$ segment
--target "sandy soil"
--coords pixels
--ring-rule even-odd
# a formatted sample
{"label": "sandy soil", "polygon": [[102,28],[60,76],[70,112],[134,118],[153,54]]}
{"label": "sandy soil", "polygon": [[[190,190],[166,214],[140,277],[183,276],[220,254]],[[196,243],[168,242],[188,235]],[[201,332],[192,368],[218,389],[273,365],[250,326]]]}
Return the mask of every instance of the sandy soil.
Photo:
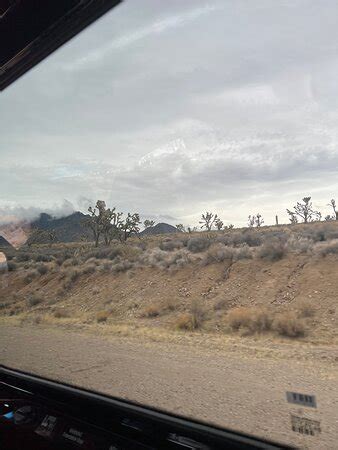
{"label": "sandy soil", "polygon": [[[334,347],[279,344],[275,342],[268,353],[264,351],[265,341],[250,341],[251,345],[237,345],[234,340],[223,346],[210,345],[206,342],[200,342],[198,337],[175,342],[163,341],[154,342],[145,338],[120,337],[106,334],[98,326],[94,333],[68,329],[64,327],[54,328],[44,325],[34,326],[27,324],[17,326],[0,323],[0,363],[52,378],[61,380],[177,413],[256,435],[305,448],[318,449],[337,449],[338,433],[338,348]],[[316,436],[304,436],[292,431],[290,413],[321,422],[321,433]],[[317,409],[292,405],[286,401],[286,390],[316,395]],[[236,342],[246,342],[239,338]]]}

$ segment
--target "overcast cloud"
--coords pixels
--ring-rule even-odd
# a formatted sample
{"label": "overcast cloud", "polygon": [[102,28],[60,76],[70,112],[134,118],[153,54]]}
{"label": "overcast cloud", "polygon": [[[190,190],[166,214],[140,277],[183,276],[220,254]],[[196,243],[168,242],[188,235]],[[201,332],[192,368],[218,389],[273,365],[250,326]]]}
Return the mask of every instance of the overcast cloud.
{"label": "overcast cloud", "polygon": [[338,196],[337,166],[338,162],[338,3],[332,0],[255,0],[172,0],[168,2],[156,0],[127,0],[122,4],[3,92],[0,97],[0,216],[28,216],[43,210],[55,210],[57,214],[68,213],[71,208],[85,210],[89,202],[101,198],[123,210],[139,211],[144,217],[164,218],[173,223],[197,224],[201,211],[215,210],[227,223],[246,224],[248,214],[261,212],[267,223],[273,223],[275,215],[287,223],[285,210],[305,195],[312,195],[314,205],[327,215],[329,199]]}

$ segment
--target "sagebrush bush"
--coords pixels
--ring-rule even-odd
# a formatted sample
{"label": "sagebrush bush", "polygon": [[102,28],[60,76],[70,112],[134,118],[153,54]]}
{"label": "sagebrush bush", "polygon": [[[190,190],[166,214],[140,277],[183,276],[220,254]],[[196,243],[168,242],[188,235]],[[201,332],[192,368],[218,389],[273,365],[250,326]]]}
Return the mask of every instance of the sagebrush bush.
{"label": "sagebrush bush", "polygon": [[40,253],[42,254],[37,254],[34,256],[34,260],[37,262],[51,262],[53,258],[51,255],[48,254],[44,254]]}
{"label": "sagebrush bush", "polygon": [[43,301],[43,299],[41,295],[37,294],[31,294],[25,299],[29,307],[35,306]]}
{"label": "sagebrush bush", "polygon": [[295,235],[291,235],[293,236],[290,236],[287,242],[287,247],[290,252],[293,252],[299,254],[305,254],[312,250],[313,246],[313,242],[311,239]]}
{"label": "sagebrush bush", "polygon": [[134,263],[128,260],[123,260],[117,257],[111,267],[111,271],[114,273],[116,273],[125,272],[134,267]]}
{"label": "sagebrush bush", "polygon": [[173,239],[167,238],[162,241],[159,246],[160,249],[166,251],[171,251],[183,248],[183,242],[177,239]]}
{"label": "sagebrush bush", "polygon": [[79,260],[76,258],[68,258],[70,259],[66,259],[62,264],[62,266],[66,268],[68,267],[77,266],[79,264]]}
{"label": "sagebrush bush", "polygon": [[15,258],[16,262],[26,262],[30,260],[31,260],[31,258],[29,254],[27,253],[18,253]]}
{"label": "sagebrush bush", "polygon": [[244,244],[246,244],[250,247],[257,247],[261,245],[263,240],[261,235],[258,230],[252,231],[254,230],[246,230],[242,232],[237,232],[229,234],[229,244],[230,244],[234,246],[240,246]]}
{"label": "sagebrush bush", "polygon": [[29,270],[29,271],[24,277],[23,281],[27,284],[31,283],[39,274],[34,268],[33,270]]}
{"label": "sagebrush bush", "polygon": [[90,274],[95,273],[97,266],[94,264],[85,264],[81,269],[82,274]]}
{"label": "sagebrush bush", "polygon": [[335,240],[324,243],[317,244],[314,248],[314,252],[318,254],[323,257],[324,257],[330,254],[338,254],[338,240]]}
{"label": "sagebrush bush", "polygon": [[160,269],[179,268],[183,267],[190,262],[190,258],[189,253],[184,249],[179,250],[171,252],[164,251],[159,248],[154,248],[148,250],[141,255],[139,259],[139,264],[141,265],[160,268]]}
{"label": "sagebrush bush", "polygon": [[187,248],[190,252],[195,253],[203,252],[204,251],[210,246],[211,242],[210,240],[205,237],[201,236],[203,237],[196,237],[190,238],[187,242]]}
{"label": "sagebrush bush", "polygon": [[38,265],[37,265],[36,269],[39,273],[41,275],[46,275],[44,274],[48,273],[48,266],[47,266],[44,264],[40,264]]}
{"label": "sagebrush bush", "polygon": [[302,337],[306,334],[306,329],[305,324],[302,318],[298,317],[295,312],[287,312],[283,313],[280,313],[275,319],[273,323],[273,329],[278,335],[291,338]]}
{"label": "sagebrush bush", "polygon": [[202,263],[202,265],[208,265],[210,264],[224,262],[222,261],[228,260],[232,261],[234,257],[234,249],[232,248],[227,247],[223,244],[219,243],[215,243],[210,246],[207,250],[203,256]]}
{"label": "sagebrush bush", "polygon": [[263,244],[260,248],[257,254],[259,258],[268,260],[269,261],[277,261],[283,258],[287,253],[287,247],[285,243],[279,240],[271,240],[273,241],[268,241]]}

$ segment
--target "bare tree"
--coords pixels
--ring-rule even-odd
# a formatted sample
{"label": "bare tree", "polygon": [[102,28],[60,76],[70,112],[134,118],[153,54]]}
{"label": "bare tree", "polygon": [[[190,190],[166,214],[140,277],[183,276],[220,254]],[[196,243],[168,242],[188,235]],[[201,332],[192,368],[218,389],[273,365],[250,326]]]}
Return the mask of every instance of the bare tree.
{"label": "bare tree", "polygon": [[206,214],[202,214],[201,219],[199,222],[201,225],[201,229],[205,228],[206,230],[211,231],[213,225],[218,218],[217,214],[216,214],[209,212],[204,213]]}
{"label": "bare tree", "polygon": [[155,225],[155,221],[154,220],[150,220],[146,219],[143,223],[144,227],[147,228],[153,227]]}
{"label": "bare tree", "polygon": [[304,223],[308,223],[316,220],[320,220],[321,218],[321,213],[317,211],[313,210],[311,199],[311,197],[304,197],[302,200],[303,203],[299,202],[293,207],[294,211],[287,209],[287,213],[289,214],[291,223],[293,223],[295,217],[297,218],[297,224],[298,220],[298,216]]}

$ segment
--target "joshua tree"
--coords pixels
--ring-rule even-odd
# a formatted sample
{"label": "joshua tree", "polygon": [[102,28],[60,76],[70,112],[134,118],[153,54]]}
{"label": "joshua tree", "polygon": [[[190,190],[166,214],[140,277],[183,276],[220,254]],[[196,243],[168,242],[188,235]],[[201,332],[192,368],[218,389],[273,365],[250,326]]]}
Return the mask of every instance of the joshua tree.
{"label": "joshua tree", "polygon": [[128,213],[126,219],[121,223],[120,230],[121,230],[120,239],[125,242],[132,234],[138,234],[140,230],[140,225],[141,223],[140,218],[138,213]]}
{"label": "joshua tree", "polygon": [[[304,197],[302,200],[303,203],[299,202],[293,207],[294,211],[287,209],[287,213],[289,214],[291,223],[297,223],[298,221],[298,216],[304,223],[308,223],[316,220],[320,220],[321,218],[321,213],[317,211],[314,211],[312,206],[311,197]],[[295,217],[297,218],[297,222],[293,222]]]}
{"label": "joshua tree", "polygon": [[255,214],[257,215],[249,215],[248,220],[248,225],[250,228],[255,227],[253,226],[260,227],[264,222],[264,220],[261,214],[259,213]]}
{"label": "joshua tree", "polygon": [[205,228],[207,231],[211,231],[213,225],[218,218],[217,214],[216,214],[209,212],[204,213],[206,214],[202,214],[201,219],[199,222],[201,225],[201,229]]}
{"label": "joshua tree", "polygon": [[155,221],[154,220],[150,220],[146,219],[143,223],[144,227],[147,228],[153,227],[155,225]]}
{"label": "joshua tree", "polygon": [[104,201],[98,200],[96,203],[95,207],[90,206],[88,209],[90,216],[87,221],[86,224],[91,230],[93,234],[95,245],[97,248],[99,241],[101,235],[102,235],[105,222],[106,205]]}
{"label": "joshua tree", "polygon": [[218,217],[214,222],[214,224],[219,232],[220,231],[223,229],[224,225],[223,221]]}
{"label": "joshua tree", "polygon": [[336,204],[335,199],[331,199],[331,200],[328,206],[331,206],[333,210],[333,220],[338,220],[338,211],[336,209]]}
{"label": "joshua tree", "polygon": [[184,225],[182,224],[179,224],[175,225],[176,229],[181,232],[186,232],[186,229]]}

